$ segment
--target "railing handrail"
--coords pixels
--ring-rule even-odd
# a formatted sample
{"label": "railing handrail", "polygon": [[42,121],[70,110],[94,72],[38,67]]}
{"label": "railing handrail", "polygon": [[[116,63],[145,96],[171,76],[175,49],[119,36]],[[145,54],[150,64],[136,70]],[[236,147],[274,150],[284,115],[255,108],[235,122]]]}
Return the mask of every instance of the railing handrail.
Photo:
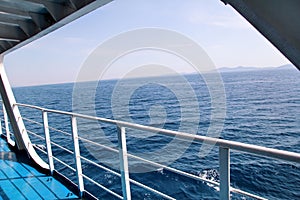
{"label": "railing handrail", "polygon": [[[127,153],[128,157],[136,159],[152,165],[157,167],[162,168],[180,175],[199,181],[203,181],[209,184],[219,187],[221,184],[213,180],[204,178],[203,177],[192,174],[176,169],[172,167],[157,163],[137,156],[129,153]],[[101,165],[82,156],[80,156],[81,158],[82,159],[104,170],[120,177],[121,177],[121,174]],[[261,200],[265,200],[266,199],[242,190],[231,187],[230,186],[230,191],[244,195],[245,195],[252,198]],[[117,149],[100,144],[85,138],[79,137],[78,138],[78,139],[101,147],[113,152],[118,153],[118,149]],[[172,199],[172,198],[158,191],[148,187],[132,179],[129,179],[130,182],[134,184],[142,187],[148,189],[148,190],[165,197],[167,199]],[[54,159],[70,169],[75,172],[76,170],[61,160],[54,156],[53,155],[53,159]],[[72,150],[67,149],[56,143],[51,141],[50,143],[62,149],[71,154],[73,154]],[[104,189],[102,185],[94,181],[90,178],[83,174],[83,176],[97,185],[103,189]],[[54,128],[49,126],[49,129],[61,132],[68,135],[68,137],[72,135],[68,133]],[[120,196],[115,193],[109,189],[105,188],[106,192],[107,191],[111,194],[119,198]],[[40,136],[33,132],[28,130],[29,133],[34,135],[35,136],[45,140],[45,138],[41,136]],[[39,125],[43,125],[42,124],[29,119],[23,117],[23,119],[27,119],[26,120]],[[47,155],[47,153],[38,146],[35,146],[37,149]]]}
{"label": "railing handrail", "polygon": [[[71,112],[49,109],[32,105],[17,103],[12,106],[17,106],[26,107],[42,111],[43,117],[43,124],[45,133],[45,137],[47,145],[47,152],[43,151],[41,152],[48,154],[49,166],[54,159],[76,172],[77,175],[78,187],[81,196],[84,189],[83,184],[83,177],[89,180],[118,198],[121,198],[121,196],[93,180],[82,173],[81,162],[82,156],[78,153],[80,152],[78,143],[80,138],[93,143],[95,142],[80,137],[77,133],[77,125],[76,118],[80,118],[99,121],[117,126],[118,140],[118,149],[111,148],[97,143],[99,145],[109,150],[119,153],[120,161],[120,176],[122,184],[123,199],[130,200],[131,198],[130,183],[136,184],[136,185],[153,192],[167,199],[174,199],[174,198],[134,180],[129,178],[128,157],[134,158],[154,165],[155,166],[160,166],[174,172],[197,180],[201,180],[217,186],[220,188],[220,200],[230,200],[230,192],[242,194],[256,199],[265,200],[264,198],[230,186],[230,149],[262,156],[294,162],[300,163],[300,153],[293,152],[264,147],[256,145],[249,144],[204,136],[196,135],[188,133],[169,130],[142,125],[116,120],[92,116]],[[187,140],[190,142],[203,143],[219,147],[219,183],[211,180],[193,175],[183,171],[156,163],[131,154],[127,152],[126,137],[126,128],[158,133],[161,135],[176,137],[176,139]],[[53,113],[65,115],[68,115],[71,119],[72,134],[53,128],[48,125],[48,120],[47,113]],[[72,136],[74,145],[73,152],[64,148],[50,140],[49,129],[58,131],[68,135]],[[51,150],[51,144],[55,145],[73,154],[76,161],[76,170],[61,160],[53,156]],[[102,170],[103,169],[110,172],[112,171],[101,165]],[[52,170],[54,170],[54,166],[52,166]],[[27,119],[32,122],[33,120]]]}
{"label": "railing handrail", "polygon": [[71,112],[57,110],[44,108],[37,106],[19,103],[14,104],[16,105],[31,108],[43,111],[45,112],[61,114],[71,116],[77,117],[85,119],[95,120],[108,123],[117,125],[120,127],[125,127],[145,131],[154,132],[163,135],[171,136],[175,137],[179,139],[187,140],[195,142],[199,142],[207,144],[214,145],[221,147],[254,154],[282,160],[300,163],[300,153],[299,153],[271,148],[250,144],[222,139],[215,138],[187,133],[169,130],[148,126],[121,121],[92,116]]}

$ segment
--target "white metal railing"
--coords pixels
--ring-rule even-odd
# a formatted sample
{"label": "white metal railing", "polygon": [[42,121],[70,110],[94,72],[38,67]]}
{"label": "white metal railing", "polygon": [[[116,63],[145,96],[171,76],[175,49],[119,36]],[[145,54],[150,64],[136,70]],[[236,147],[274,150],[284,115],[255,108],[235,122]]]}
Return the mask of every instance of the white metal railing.
{"label": "white metal railing", "polygon": [[[175,199],[163,193],[134,180],[129,177],[128,162],[128,157],[134,158],[146,162],[155,166],[164,168],[178,174],[191,178],[209,183],[220,187],[220,199],[225,200],[230,199],[230,192],[238,193],[244,195],[257,199],[265,199],[265,198],[234,188],[230,186],[230,149],[239,151],[268,157],[278,159],[300,163],[300,154],[297,153],[269,148],[220,139],[174,131],[136,124],[120,121],[85,115],[75,113],[49,109],[31,105],[17,103],[18,106],[41,110],[43,117],[43,123],[47,152],[38,147],[36,148],[47,154],[51,173],[53,173],[54,169],[53,159],[54,159],[74,171],[77,176],[77,185],[81,196],[84,189],[84,178],[105,190],[116,197],[122,199],[131,199],[130,183],[137,185],[157,194],[167,199]],[[175,136],[178,138],[195,142],[199,142],[219,146],[219,163],[220,183],[167,166],[127,153],[126,136],[126,128],[128,128],[157,133],[168,136]],[[72,134],[58,130],[61,132],[73,137],[73,151],[68,150],[68,152],[74,154],[74,158],[76,165],[75,169],[61,160],[52,155],[51,144],[63,148],[50,140],[49,129],[59,130],[48,126],[48,118],[47,113],[55,113],[70,116],[71,120]],[[118,132],[118,149],[99,144],[79,136],[78,137],[76,118],[80,118],[99,121],[116,125]],[[79,139],[96,145],[119,154],[120,160],[120,173],[94,162],[80,155]],[[84,160],[99,168],[103,169],[116,175],[121,177],[122,189],[123,197],[110,190],[86,175],[82,174],[81,164],[81,160]]]}
{"label": "white metal railing", "polygon": [[[9,126],[9,122],[7,113],[4,105],[2,103],[2,111],[4,123],[5,135],[7,139],[7,141],[10,145],[15,146],[15,142],[13,136],[12,138],[11,132]],[[1,128],[1,132],[2,134],[2,130]],[[2,129],[2,126],[1,127]]]}

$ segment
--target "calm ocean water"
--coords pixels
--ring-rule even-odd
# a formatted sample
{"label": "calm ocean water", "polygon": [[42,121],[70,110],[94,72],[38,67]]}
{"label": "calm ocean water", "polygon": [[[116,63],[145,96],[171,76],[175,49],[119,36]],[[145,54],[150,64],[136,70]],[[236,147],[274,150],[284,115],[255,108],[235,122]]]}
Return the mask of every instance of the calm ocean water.
{"label": "calm ocean water", "polygon": [[[189,93],[174,77],[153,78],[143,79],[133,79],[120,82],[116,80],[101,81],[94,90],[93,83],[81,83],[80,88],[84,90],[80,98],[80,102],[72,107],[73,84],[65,84],[29,87],[13,88],[18,102],[36,105],[49,108],[89,114],[92,108],[85,104],[89,98],[84,96],[87,91],[95,90],[94,107],[96,116],[117,119],[174,130],[183,130],[187,132],[194,132],[200,135],[206,135],[211,124],[218,123],[219,118],[212,117],[212,106],[210,93],[202,77],[195,75],[186,75],[185,78],[193,92]],[[226,96],[226,112],[224,124],[220,137],[225,139],[291,151],[300,153],[300,72],[296,70],[266,70],[242,72],[229,72],[221,74],[223,79]],[[300,165],[236,152],[231,152],[231,183],[233,187],[271,199],[300,199]],[[218,149],[214,148],[204,157],[199,155],[201,144],[188,144],[178,158],[168,157],[173,152],[177,143],[173,143],[173,139],[155,134],[144,133],[129,130],[127,138],[129,152],[152,160],[165,162],[164,155],[173,161],[169,165],[190,173],[207,177],[213,180],[218,180]],[[172,173],[163,169],[155,169],[130,159],[130,170],[137,173],[130,174],[131,177],[178,199],[218,199],[218,189],[202,182],[192,180]],[[79,135],[113,147],[117,146],[116,127],[106,124],[80,120]],[[87,157],[113,169],[118,165],[118,156],[103,149],[81,141],[81,154]],[[121,194],[119,178],[83,162],[84,173],[91,176],[102,184]],[[70,133],[70,121],[68,117],[53,114],[49,114],[49,125]],[[152,193],[132,185],[133,199],[162,199]],[[52,130],[50,135],[54,141],[68,148],[72,149],[70,137]],[[105,199],[114,199],[111,195],[88,183],[86,187],[97,197]],[[26,117],[41,122],[41,116],[39,112],[33,110],[22,108],[21,112]],[[57,148],[53,147],[55,156],[66,159],[73,166],[72,156]],[[56,167],[64,172],[70,179],[75,180],[74,173],[55,162]],[[42,135],[42,127],[26,122],[27,128]],[[248,199],[238,195],[232,195],[233,199]],[[34,143],[41,144],[40,140],[32,138]],[[195,95],[196,102],[191,100],[191,96]]]}

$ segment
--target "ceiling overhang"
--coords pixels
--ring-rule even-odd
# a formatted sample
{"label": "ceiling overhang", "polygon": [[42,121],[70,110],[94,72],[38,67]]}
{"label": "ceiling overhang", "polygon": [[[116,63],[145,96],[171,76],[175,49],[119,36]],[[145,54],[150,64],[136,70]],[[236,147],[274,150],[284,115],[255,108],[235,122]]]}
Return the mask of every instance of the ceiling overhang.
{"label": "ceiling overhang", "polygon": [[300,70],[300,25],[299,21],[300,17],[300,0],[222,0],[225,4],[229,4],[236,10],[245,18],[263,35],[284,55]]}
{"label": "ceiling overhang", "polygon": [[6,54],[39,38],[53,31],[87,13],[112,1],[113,0],[0,0],[0,54]]}

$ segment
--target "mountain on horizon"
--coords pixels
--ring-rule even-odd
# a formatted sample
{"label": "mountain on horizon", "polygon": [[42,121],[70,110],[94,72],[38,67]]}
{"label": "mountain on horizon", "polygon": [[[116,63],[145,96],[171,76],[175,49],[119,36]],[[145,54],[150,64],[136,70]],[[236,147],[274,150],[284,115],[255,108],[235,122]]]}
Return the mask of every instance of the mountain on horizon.
{"label": "mountain on horizon", "polygon": [[243,71],[249,71],[264,70],[268,70],[272,69],[281,70],[285,69],[286,71],[286,69],[293,70],[291,69],[297,70],[297,69],[294,65],[290,64],[286,64],[284,65],[283,65],[275,67],[261,67],[263,68],[258,67],[246,66],[228,67],[223,67],[218,69],[219,72],[226,72]]}

